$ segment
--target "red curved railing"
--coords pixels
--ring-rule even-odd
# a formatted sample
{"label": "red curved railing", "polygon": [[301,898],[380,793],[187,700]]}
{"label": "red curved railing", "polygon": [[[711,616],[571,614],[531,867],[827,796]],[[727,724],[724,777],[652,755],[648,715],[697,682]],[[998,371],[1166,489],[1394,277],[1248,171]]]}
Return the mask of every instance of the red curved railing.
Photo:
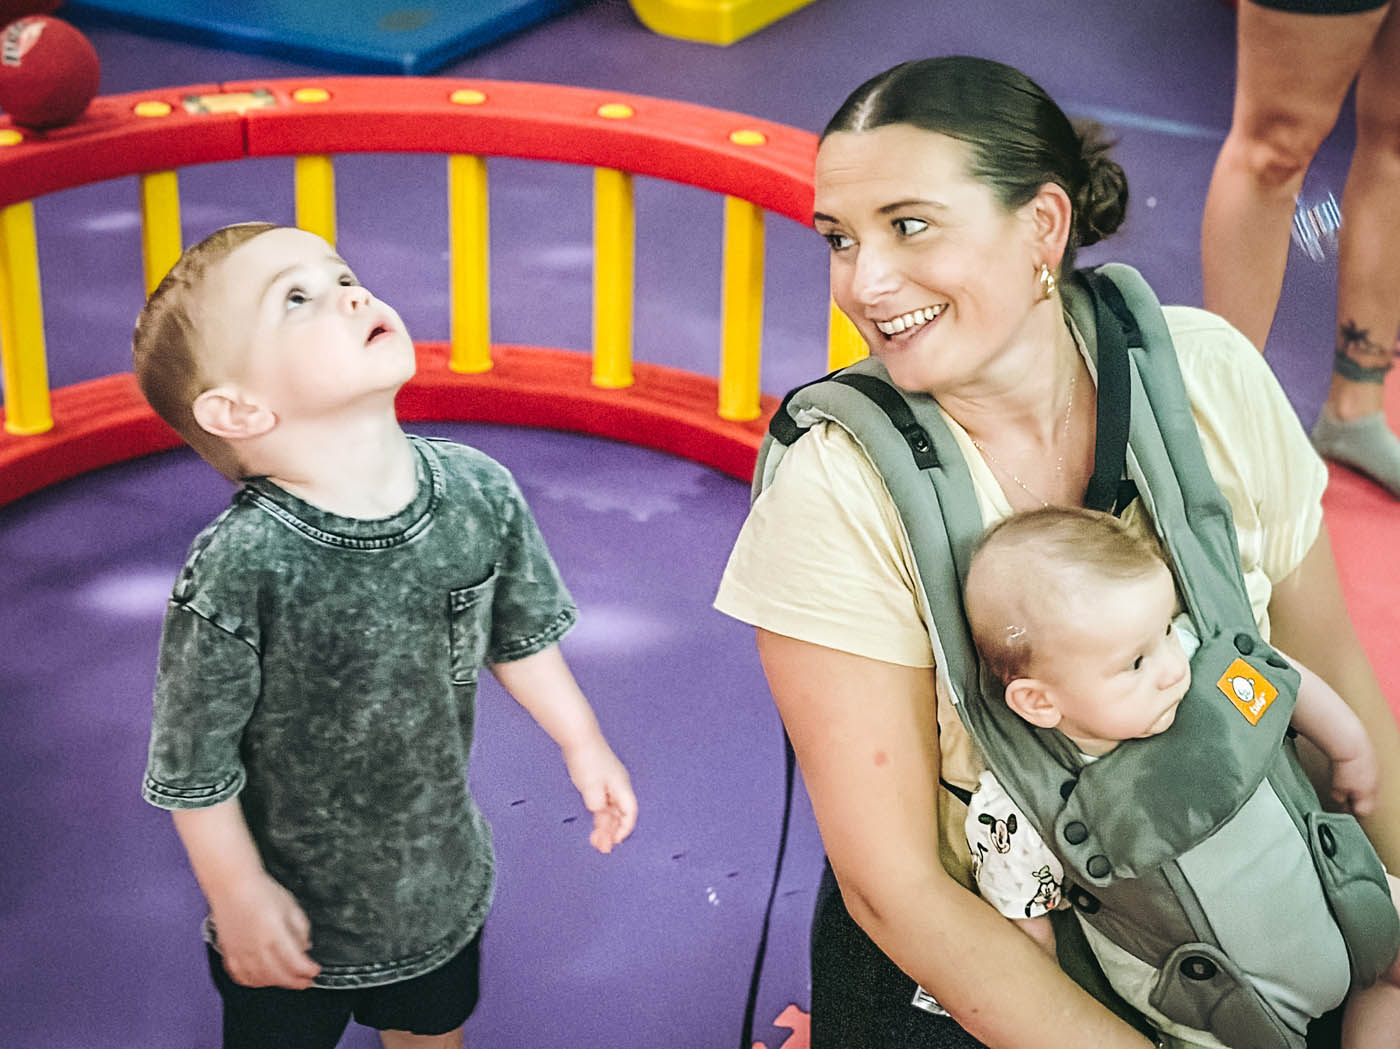
{"label": "red curved railing", "polygon": [[[811,219],[814,136],[783,125],[685,103],[599,90],[491,80],[352,77],[197,85],[97,98],[79,122],[38,136],[0,119],[0,208],[19,206],[37,196],[108,179],[252,157],[384,152],[519,157],[604,168],[665,179],[736,197],[806,225]],[[446,419],[541,425],[599,435],[676,453],[747,480],[762,431],[762,419],[740,423],[717,417],[715,377],[643,363],[636,364],[632,386],[605,390],[590,383],[588,354],[538,347],[494,346],[490,371],[467,375],[450,370],[445,343],[419,343],[420,371],[399,397],[400,414],[407,420]],[[37,435],[0,434],[0,504],[87,470],[178,445],[180,439],[147,409],[129,372],[52,390],[53,429]],[[770,414],[776,402],[764,396],[761,417]]]}

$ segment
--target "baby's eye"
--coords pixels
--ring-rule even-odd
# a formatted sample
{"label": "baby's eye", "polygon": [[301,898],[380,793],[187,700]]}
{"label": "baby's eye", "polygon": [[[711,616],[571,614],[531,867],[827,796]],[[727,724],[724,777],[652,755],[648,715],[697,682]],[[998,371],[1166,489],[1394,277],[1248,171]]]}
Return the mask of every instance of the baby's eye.
{"label": "baby's eye", "polygon": [[844,250],[849,247],[854,243],[853,239],[844,234],[835,232],[823,233],[822,238],[826,240],[832,251],[839,252]]}
{"label": "baby's eye", "polygon": [[1143,656],[1139,655],[1133,662],[1130,668],[1135,671],[1140,669],[1143,663]]}
{"label": "baby's eye", "polygon": [[1169,621],[1166,627],[1165,636],[1170,637],[1174,632],[1175,628],[1174,623]]}
{"label": "baby's eye", "polygon": [[900,235],[906,237],[912,236],[928,228],[928,223],[921,219],[909,217],[893,219],[891,224]]}

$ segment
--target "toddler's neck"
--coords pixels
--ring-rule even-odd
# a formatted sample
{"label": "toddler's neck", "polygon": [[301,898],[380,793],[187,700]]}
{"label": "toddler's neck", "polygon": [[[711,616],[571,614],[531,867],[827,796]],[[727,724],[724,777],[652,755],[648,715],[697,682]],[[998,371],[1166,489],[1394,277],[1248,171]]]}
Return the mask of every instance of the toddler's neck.
{"label": "toddler's neck", "polygon": [[265,473],[268,479],[309,504],[342,517],[371,520],[391,516],[411,503],[417,492],[417,457],[408,439],[395,420],[387,426],[372,427],[351,433],[314,431],[288,435],[275,467]]}

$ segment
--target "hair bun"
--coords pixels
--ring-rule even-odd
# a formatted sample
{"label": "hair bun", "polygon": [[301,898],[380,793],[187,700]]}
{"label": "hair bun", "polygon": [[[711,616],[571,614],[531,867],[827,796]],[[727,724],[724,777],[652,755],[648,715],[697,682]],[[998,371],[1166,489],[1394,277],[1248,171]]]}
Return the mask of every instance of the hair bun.
{"label": "hair bun", "polygon": [[1129,196],[1127,179],[1120,165],[1108,155],[1114,143],[1099,124],[1087,124],[1079,128],[1084,177],[1075,199],[1076,231],[1080,246],[1091,245],[1116,232],[1125,217]]}

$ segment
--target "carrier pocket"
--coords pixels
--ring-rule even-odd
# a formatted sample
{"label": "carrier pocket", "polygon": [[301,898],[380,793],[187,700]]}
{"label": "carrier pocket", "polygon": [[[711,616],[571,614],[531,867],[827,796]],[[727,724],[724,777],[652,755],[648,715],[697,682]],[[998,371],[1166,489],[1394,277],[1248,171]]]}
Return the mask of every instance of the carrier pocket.
{"label": "carrier pocket", "polygon": [[1329,905],[1347,946],[1354,988],[1370,986],[1395,960],[1400,944],[1400,926],[1385,870],[1357,821],[1351,815],[1326,812],[1311,812],[1306,815],[1309,846]]}
{"label": "carrier pocket", "polygon": [[1152,1007],[1176,1022],[1196,1029],[1207,1030],[1233,1049],[1303,1049],[1305,1040],[1301,1034],[1293,1031],[1269,1008],[1241,971],[1218,949],[1203,943],[1192,943],[1179,946],[1166,959],[1149,1000]]}
{"label": "carrier pocket", "polygon": [[449,637],[452,680],[453,684],[474,684],[487,650],[490,633],[492,598],[496,581],[495,571],[484,580],[472,586],[449,591]]}

